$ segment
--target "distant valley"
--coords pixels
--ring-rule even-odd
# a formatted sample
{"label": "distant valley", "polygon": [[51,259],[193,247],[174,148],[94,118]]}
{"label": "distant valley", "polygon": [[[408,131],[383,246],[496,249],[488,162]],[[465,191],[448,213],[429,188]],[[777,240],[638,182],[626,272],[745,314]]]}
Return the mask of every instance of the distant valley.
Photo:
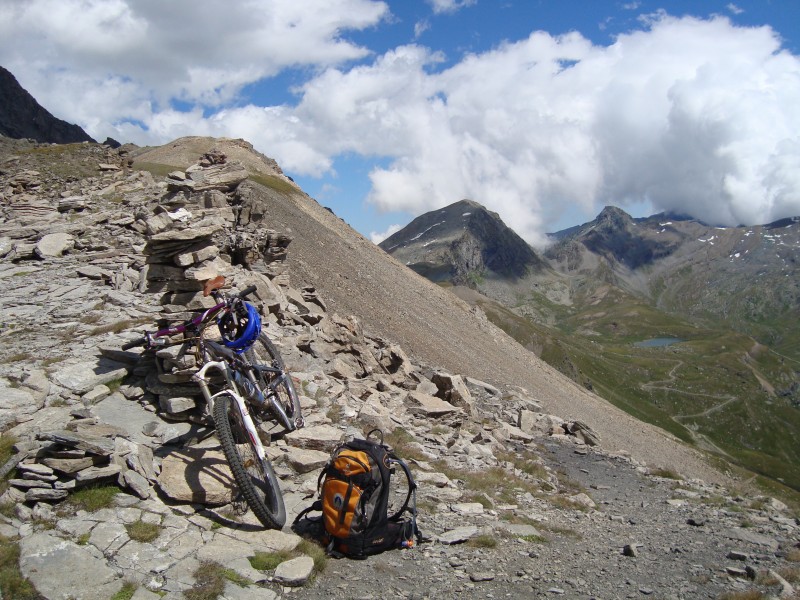
{"label": "distant valley", "polygon": [[[553,243],[543,254],[533,250],[495,215],[476,202],[465,200],[421,216],[382,243],[381,247],[406,265],[482,309],[488,318],[549,364],[636,417],[660,426],[683,440],[779,484],[800,490],[800,449],[796,442],[800,429],[800,218],[760,226],[719,228],[679,215],[662,215],[636,220],[618,208],[607,207],[591,222],[552,235]],[[667,337],[677,343],[644,343]]]}

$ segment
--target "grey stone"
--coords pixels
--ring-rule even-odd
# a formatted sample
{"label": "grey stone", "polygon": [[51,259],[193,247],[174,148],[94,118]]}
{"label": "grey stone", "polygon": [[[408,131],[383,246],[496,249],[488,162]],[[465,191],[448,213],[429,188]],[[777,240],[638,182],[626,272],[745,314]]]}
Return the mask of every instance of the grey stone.
{"label": "grey stone", "polygon": [[768,548],[772,551],[779,549],[779,544],[777,540],[773,538],[748,529],[738,528],[734,528],[727,530],[726,534],[728,538],[750,543]]}
{"label": "grey stone", "polygon": [[416,391],[409,391],[405,399],[404,403],[412,414],[423,417],[435,418],[459,412],[462,410],[443,400],[431,395]]}
{"label": "grey stone", "polygon": [[64,539],[45,533],[35,533],[30,536],[20,540],[20,571],[35,587],[40,593],[50,600],[67,600],[71,598],[77,598],[81,600],[107,600],[120,590],[124,582],[112,568],[86,548]]}
{"label": "grey stone", "polygon": [[80,485],[88,485],[114,479],[119,475],[122,470],[120,465],[113,463],[104,467],[92,467],[82,470],[76,474],[75,480]]}
{"label": "grey stone", "polygon": [[440,543],[448,545],[456,544],[464,542],[478,534],[478,527],[469,525],[456,528],[445,532],[436,537]]}
{"label": "grey stone", "polygon": [[51,458],[42,459],[44,464],[62,473],[69,474],[75,473],[79,471],[98,464],[102,459],[95,456],[71,459]]}
{"label": "grey stone", "polygon": [[125,486],[133,491],[139,498],[144,499],[149,498],[151,494],[150,485],[148,481],[145,477],[133,470],[124,470],[122,474],[122,481]]}
{"label": "grey stone", "polygon": [[315,425],[297,430],[286,435],[286,440],[289,445],[300,448],[316,450],[329,453],[340,443],[344,436],[343,430],[327,425]]}
{"label": "grey stone", "polygon": [[468,414],[472,414],[474,402],[473,398],[463,378],[459,375],[454,375],[440,372],[435,374],[432,378],[433,383],[437,385],[440,393],[438,395],[453,405],[464,409]]}
{"label": "grey stone", "polygon": [[107,397],[111,394],[111,391],[107,385],[101,384],[94,387],[83,395],[81,398],[86,404],[94,404]]}
{"label": "grey stone", "polygon": [[291,587],[298,587],[304,585],[312,575],[314,566],[314,562],[312,558],[307,556],[301,556],[296,558],[280,563],[276,569],[273,578],[275,582]]}
{"label": "grey stone", "polygon": [[226,460],[221,451],[201,448],[182,448],[173,451],[163,458],[160,472],[157,482],[160,489],[172,499],[187,502],[193,502],[215,506],[229,503],[234,500],[236,487]]}
{"label": "grey stone", "polygon": [[78,394],[83,394],[102,384],[107,384],[111,382],[120,380],[127,375],[128,371],[126,366],[122,364],[101,356],[98,360],[80,362],[62,367],[53,375],[53,380],[60,385]]}
{"label": "grey stone", "polygon": [[285,461],[298,473],[303,474],[322,468],[326,464],[330,457],[330,453],[315,450],[291,447],[289,446],[284,456]]}
{"label": "grey stone", "polygon": [[38,401],[35,399],[34,395],[30,390],[22,388],[0,387],[0,429],[4,430],[21,420],[21,417],[26,417],[33,414],[44,406],[44,398]]}
{"label": "grey stone", "polygon": [[197,404],[195,397],[159,395],[159,406],[166,412],[172,414],[178,414],[195,408]]}
{"label": "grey stone", "polygon": [[68,491],[61,489],[50,489],[34,488],[26,491],[25,496],[25,502],[54,501],[58,501],[62,500],[68,496]]}
{"label": "grey stone", "polygon": [[146,411],[139,403],[129,401],[120,393],[114,393],[92,407],[93,412],[102,422],[126,429],[126,437],[140,444],[145,444],[150,442],[149,438],[141,432],[144,425],[153,421],[153,414]]}
{"label": "grey stone", "polygon": [[231,582],[227,582],[222,596],[220,600],[274,600],[279,597],[276,592],[268,588],[253,586],[241,587]]}
{"label": "grey stone", "polygon": [[52,431],[41,435],[42,439],[49,440],[66,446],[102,456],[107,456],[113,453],[115,449],[115,444],[113,439],[102,437],[80,432],[62,431]]}
{"label": "grey stone", "polygon": [[59,257],[73,248],[74,244],[74,239],[70,234],[64,233],[54,233],[43,236],[36,245],[35,250],[36,255],[42,258],[46,258]]}

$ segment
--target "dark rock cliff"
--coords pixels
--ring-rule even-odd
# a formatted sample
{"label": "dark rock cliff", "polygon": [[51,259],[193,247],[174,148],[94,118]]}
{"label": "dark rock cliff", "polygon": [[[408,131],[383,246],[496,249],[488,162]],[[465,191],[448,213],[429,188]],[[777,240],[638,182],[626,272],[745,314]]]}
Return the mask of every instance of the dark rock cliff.
{"label": "dark rock cliff", "polygon": [[26,138],[41,142],[62,144],[89,141],[95,141],[80,127],[57,118],[40,105],[26,90],[22,88],[13,75],[6,69],[0,66],[0,134],[10,138],[21,139]]}

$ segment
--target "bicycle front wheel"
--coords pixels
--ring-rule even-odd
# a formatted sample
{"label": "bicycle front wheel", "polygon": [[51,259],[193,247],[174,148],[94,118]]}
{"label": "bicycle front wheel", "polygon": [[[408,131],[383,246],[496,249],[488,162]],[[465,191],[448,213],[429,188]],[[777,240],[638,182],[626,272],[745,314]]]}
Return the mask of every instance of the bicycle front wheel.
{"label": "bicycle front wheel", "polygon": [[243,497],[259,521],[267,528],[281,529],[286,521],[286,512],[283,498],[276,475],[269,460],[259,458],[255,448],[255,443],[250,437],[244,425],[237,403],[230,396],[223,394],[214,399],[214,419],[218,437],[235,480]]}
{"label": "bicycle front wheel", "polygon": [[281,370],[281,374],[261,373],[259,377],[259,387],[267,394],[267,388],[274,394],[293,427],[286,427],[285,423],[280,424],[289,431],[302,427],[303,423],[299,397],[294,386],[292,378],[286,371],[282,357],[279,351],[272,341],[262,332],[253,346],[245,352],[244,356],[250,365],[269,365]]}

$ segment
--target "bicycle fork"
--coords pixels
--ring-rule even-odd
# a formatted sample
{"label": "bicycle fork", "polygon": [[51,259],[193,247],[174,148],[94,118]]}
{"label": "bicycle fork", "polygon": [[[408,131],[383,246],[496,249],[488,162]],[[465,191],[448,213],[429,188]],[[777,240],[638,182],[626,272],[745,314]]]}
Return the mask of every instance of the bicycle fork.
{"label": "bicycle fork", "polygon": [[234,373],[234,379],[245,391],[248,396],[254,399],[254,401],[262,405],[267,405],[269,409],[287,431],[293,431],[297,429],[297,425],[293,420],[289,418],[280,402],[275,390],[279,385],[283,384],[284,378],[289,375],[283,373],[273,382],[267,385],[262,392],[259,388],[254,376],[251,372],[248,379],[238,373]]}
{"label": "bicycle fork", "polygon": [[[238,390],[230,375],[230,370],[224,361],[209,361],[196,373],[192,377],[198,384],[208,405],[209,413],[214,415],[214,400],[221,395],[227,395],[233,399],[241,417],[242,423],[260,461],[267,460],[265,449],[260,439],[254,422],[247,407],[247,403]],[[211,394],[205,377],[206,373],[211,368],[215,368],[224,374],[228,387],[215,394]]]}

